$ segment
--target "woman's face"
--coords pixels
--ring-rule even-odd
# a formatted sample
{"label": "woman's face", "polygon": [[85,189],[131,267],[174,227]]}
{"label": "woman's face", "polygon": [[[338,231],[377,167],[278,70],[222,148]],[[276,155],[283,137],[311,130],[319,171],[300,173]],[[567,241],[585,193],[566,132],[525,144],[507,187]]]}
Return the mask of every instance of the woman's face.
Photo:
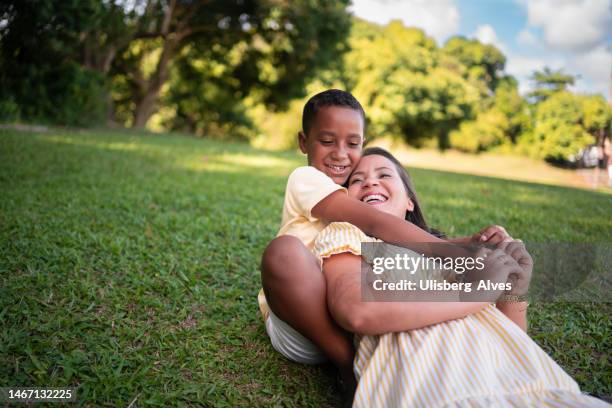
{"label": "woman's face", "polygon": [[404,218],[406,211],[412,211],[414,208],[414,204],[409,198],[399,175],[394,164],[385,157],[378,155],[369,155],[361,158],[357,166],[349,179],[348,194],[382,211]]}

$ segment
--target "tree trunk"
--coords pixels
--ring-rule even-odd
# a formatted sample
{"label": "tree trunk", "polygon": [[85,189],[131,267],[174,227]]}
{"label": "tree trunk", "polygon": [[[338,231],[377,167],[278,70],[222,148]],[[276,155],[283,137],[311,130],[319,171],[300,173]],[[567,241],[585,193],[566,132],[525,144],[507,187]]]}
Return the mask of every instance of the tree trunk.
{"label": "tree trunk", "polygon": [[158,98],[158,89],[149,88],[143,98],[138,102],[134,115],[134,121],[132,126],[135,128],[144,128],[149,119],[153,114],[155,110]]}
{"label": "tree trunk", "polygon": [[155,72],[149,80],[143,82],[144,87],[140,89],[142,97],[137,102],[134,117],[133,128],[143,128],[155,111],[161,88],[168,78],[169,74],[169,64],[178,49],[181,38],[172,36],[173,37],[166,40],[159,60]]}

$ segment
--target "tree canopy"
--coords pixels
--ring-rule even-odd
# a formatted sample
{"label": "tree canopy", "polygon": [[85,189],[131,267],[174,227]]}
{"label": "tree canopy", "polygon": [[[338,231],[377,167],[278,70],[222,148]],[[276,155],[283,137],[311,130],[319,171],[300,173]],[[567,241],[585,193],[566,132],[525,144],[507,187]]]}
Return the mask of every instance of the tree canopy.
{"label": "tree canopy", "polygon": [[[34,83],[36,88],[44,89],[54,76],[73,77],[76,71],[92,78],[104,78],[112,106],[117,108],[119,118],[129,125],[142,128],[159,106],[160,93],[169,80],[173,63],[181,57],[192,61],[203,60],[215,68],[212,76],[197,78],[201,80],[215,78],[238,100],[252,91],[271,109],[284,108],[290,99],[303,95],[305,83],[315,75],[318,69],[331,65],[344,50],[344,41],[350,25],[350,18],[346,11],[347,1],[309,1],[243,0],[225,1],[151,0],[147,1],[93,0],[67,2],[26,0],[4,2],[0,11],[6,23],[2,30],[2,86],[21,107],[33,92],[21,89],[25,83]],[[42,116],[56,116],[54,110],[33,105],[33,111]],[[31,69],[15,76],[17,69],[11,62],[16,61]],[[54,99],[54,89],[46,89],[45,102]],[[179,69],[177,75],[185,74],[186,69]],[[24,111],[24,117],[37,116]],[[65,105],[71,105],[66,96]]]}
{"label": "tree canopy", "polygon": [[601,96],[578,95],[569,90],[576,80],[575,76],[547,68],[532,75],[533,89],[526,97],[520,95],[517,81],[505,72],[506,56],[494,46],[456,35],[440,46],[421,29],[407,27],[397,20],[383,27],[351,16],[347,10],[349,0],[221,0],[201,1],[179,0],[8,0],[0,4],[0,120],[17,120],[83,126],[112,122],[123,126],[186,131],[202,137],[245,138],[259,145],[287,148],[293,146],[305,97],[332,86],[349,90],[360,100],[366,112],[370,139],[382,136],[395,137],[415,146],[434,145],[476,153],[493,149],[510,150],[553,161],[566,161],[587,145],[601,142],[610,133],[612,109]]}

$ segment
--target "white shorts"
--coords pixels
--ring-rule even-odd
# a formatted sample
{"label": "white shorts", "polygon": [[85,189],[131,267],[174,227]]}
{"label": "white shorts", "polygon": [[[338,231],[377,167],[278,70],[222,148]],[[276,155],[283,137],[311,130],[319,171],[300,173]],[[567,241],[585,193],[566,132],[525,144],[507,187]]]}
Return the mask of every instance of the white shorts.
{"label": "white shorts", "polygon": [[317,346],[285,322],[278,318],[270,309],[269,315],[265,322],[266,330],[270,338],[273,348],[285,357],[296,362],[306,364],[318,364],[326,361],[327,357]]}

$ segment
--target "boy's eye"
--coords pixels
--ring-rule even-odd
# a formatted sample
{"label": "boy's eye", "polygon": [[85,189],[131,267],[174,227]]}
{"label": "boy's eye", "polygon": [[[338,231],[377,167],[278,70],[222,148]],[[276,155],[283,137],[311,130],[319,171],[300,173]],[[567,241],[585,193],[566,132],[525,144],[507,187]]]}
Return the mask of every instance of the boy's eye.
{"label": "boy's eye", "polygon": [[329,145],[333,144],[333,141],[331,140],[320,140],[320,143],[324,145]]}

